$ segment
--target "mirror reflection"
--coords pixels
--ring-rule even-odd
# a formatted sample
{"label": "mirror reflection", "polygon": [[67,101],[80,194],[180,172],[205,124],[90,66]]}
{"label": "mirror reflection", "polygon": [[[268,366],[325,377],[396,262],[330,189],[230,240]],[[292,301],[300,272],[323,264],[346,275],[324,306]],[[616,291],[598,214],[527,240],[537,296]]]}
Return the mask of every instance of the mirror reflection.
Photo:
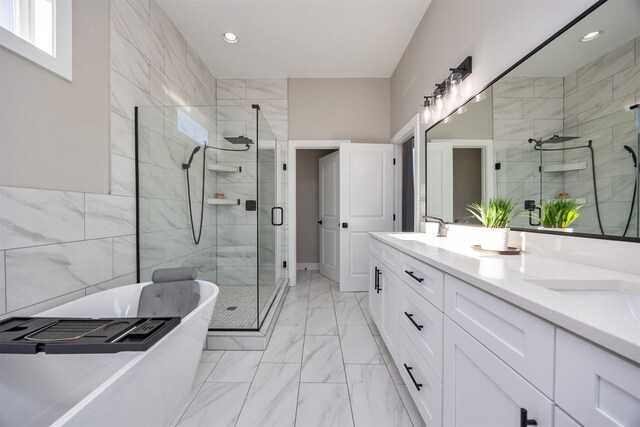
{"label": "mirror reflection", "polygon": [[[446,119],[427,131],[426,163],[427,215],[440,217],[448,222],[477,223],[466,209],[469,204],[500,196],[513,200],[524,213],[511,222],[511,227],[548,229],[608,236],[640,237],[637,157],[640,147],[638,103],[640,99],[640,2],[607,2],[587,16]],[[597,31],[599,35],[582,42],[583,36]],[[567,219],[557,220],[564,212],[571,212]]]}

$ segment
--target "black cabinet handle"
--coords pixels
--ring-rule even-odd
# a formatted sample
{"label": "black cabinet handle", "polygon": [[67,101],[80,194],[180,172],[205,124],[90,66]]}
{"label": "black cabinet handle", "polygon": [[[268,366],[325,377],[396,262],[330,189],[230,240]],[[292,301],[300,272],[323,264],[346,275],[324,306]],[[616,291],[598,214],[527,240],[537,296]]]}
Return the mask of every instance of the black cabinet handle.
{"label": "black cabinet handle", "polygon": [[411,370],[414,368],[407,366],[405,363],[404,366],[411,379],[418,391],[420,390],[423,385],[418,383],[417,382],[413,376],[411,372]]}
{"label": "black cabinet handle", "polygon": [[348,224],[347,222],[343,222],[342,224],[342,228],[348,228]]}
{"label": "black cabinet handle", "polygon": [[520,411],[520,427],[535,426],[539,425],[535,419],[528,419],[528,412],[525,408],[521,408]]}
{"label": "black cabinet handle", "polygon": [[374,288],[377,292],[378,291],[379,283],[378,268],[376,267],[378,266],[374,267],[375,272],[374,283]]}
{"label": "black cabinet handle", "polygon": [[379,268],[377,272],[378,284],[377,293],[381,293],[380,292],[382,289],[380,285],[379,277],[382,273],[382,272]]}
{"label": "black cabinet handle", "polygon": [[406,275],[407,274],[415,280],[419,282],[423,282],[424,280],[424,278],[420,278],[414,275],[413,271],[411,271],[405,270]]}
{"label": "black cabinet handle", "polygon": [[406,312],[403,313],[406,315],[406,316],[416,328],[420,331],[423,329],[423,325],[421,325],[417,324],[413,318],[413,314],[410,314]]}

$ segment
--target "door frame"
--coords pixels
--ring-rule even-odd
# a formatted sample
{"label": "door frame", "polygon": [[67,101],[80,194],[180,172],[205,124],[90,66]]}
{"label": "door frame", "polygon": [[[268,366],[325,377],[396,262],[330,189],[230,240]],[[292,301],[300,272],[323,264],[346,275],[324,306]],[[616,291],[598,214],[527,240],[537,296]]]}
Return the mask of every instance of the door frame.
{"label": "door frame", "polygon": [[390,144],[394,144],[394,157],[396,161],[396,167],[394,171],[394,212],[396,220],[394,222],[394,232],[400,232],[402,229],[402,164],[402,145],[413,137],[414,139],[415,159],[416,164],[414,178],[414,231],[419,233],[421,218],[421,198],[425,196],[424,187],[419,184],[424,181],[423,177],[425,169],[421,160],[425,149],[424,144],[424,125],[421,125],[420,114],[416,114],[413,118],[406,123],[390,140]]}
{"label": "door frame", "polygon": [[288,183],[287,211],[288,217],[288,245],[289,249],[288,260],[288,273],[290,286],[297,285],[296,279],[297,277],[297,244],[296,240],[297,236],[297,224],[296,215],[297,199],[296,195],[297,179],[297,171],[296,164],[297,150],[312,149],[334,149],[339,150],[341,143],[351,143],[351,140],[289,140],[288,151],[288,177],[287,175]]}
{"label": "door frame", "polygon": [[485,203],[494,196],[494,188],[495,184],[494,177],[494,167],[493,144],[493,139],[433,139],[430,143],[447,143],[451,145],[452,149],[459,148],[476,148],[481,149],[481,155],[482,169],[481,173],[483,178],[482,187],[482,199]]}

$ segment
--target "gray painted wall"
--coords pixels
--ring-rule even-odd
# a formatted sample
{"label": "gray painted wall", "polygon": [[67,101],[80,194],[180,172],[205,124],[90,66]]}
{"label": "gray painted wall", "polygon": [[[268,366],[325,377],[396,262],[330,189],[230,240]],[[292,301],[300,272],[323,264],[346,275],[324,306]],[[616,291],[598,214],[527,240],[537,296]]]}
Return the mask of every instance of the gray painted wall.
{"label": "gray painted wall", "polygon": [[317,150],[296,150],[296,176],[296,217],[297,221],[296,248],[297,263],[319,263],[319,230],[317,222],[319,218],[319,173],[318,160],[336,150]]}
{"label": "gray painted wall", "polygon": [[0,46],[0,97],[3,105],[0,111],[0,185],[85,192],[108,193],[109,189],[109,2],[105,0],[97,0],[89,2],[73,1],[73,82],[68,81],[13,52]]}
{"label": "gray painted wall", "polygon": [[390,80],[383,78],[329,79],[294,79],[289,79],[289,139],[295,140],[314,139],[349,139],[357,143],[388,143],[390,138]]}
{"label": "gray painted wall", "polygon": [[482,201],[482,150],[478,148],[453,148],[453,180],[454,184],[453,193],[453,218],[459,218],[471,215],[467,210],[467,206],[472,203],[476,203]]}
{"label": "gray painted wall", "polygon": [[391,78],[391,134],[395,133],[417,113],[417,107],[422,104],[424,95],[432,93],[435,85],[447,77],[449,68],[457,66],[467,55],[473,55],[473,73],[464,83],[462,88],[470,97],[478,92],[491,81],[590,6],[594,0],[561,0],[537,2],[502,0],[433,0],[402,57]]}

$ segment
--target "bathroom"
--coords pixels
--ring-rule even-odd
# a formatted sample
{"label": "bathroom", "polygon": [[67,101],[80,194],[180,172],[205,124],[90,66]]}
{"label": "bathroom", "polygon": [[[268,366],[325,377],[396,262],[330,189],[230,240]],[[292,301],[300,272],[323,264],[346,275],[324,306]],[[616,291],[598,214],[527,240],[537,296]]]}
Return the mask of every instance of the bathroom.
{"label": "bathroom", "polygon": [[[24,355],[0,341],[0,425],[451,426],[553,425],[564,426],[640,425],[640,177],[636,159],[640,152],[640,0],[473,1],[465,0],[238,2],[227,0],[4,0],[0,2],[0,310],[0,336],[23,319],[174,317],[147,348],[127,349],[128,339],[116,338],[124,350],[84,350],[87,354],[47,354],[47,343]],[[483,211],[468,209],[500,199],[512,202],[512,221],[499,227],[482,227]],[[188,289],[199,299],[187,312],[173,312],[173,289]],[[572,206],[572,218],[559,224],[549,221],[552,206]],[[145,289],[163,289],[171,296],[155,305],[144,301]],[[312,191],[319,215],[298,214]],[[302,154],[314,152],[312,189]],[[310,234],[316,251],[305,253]]]}

